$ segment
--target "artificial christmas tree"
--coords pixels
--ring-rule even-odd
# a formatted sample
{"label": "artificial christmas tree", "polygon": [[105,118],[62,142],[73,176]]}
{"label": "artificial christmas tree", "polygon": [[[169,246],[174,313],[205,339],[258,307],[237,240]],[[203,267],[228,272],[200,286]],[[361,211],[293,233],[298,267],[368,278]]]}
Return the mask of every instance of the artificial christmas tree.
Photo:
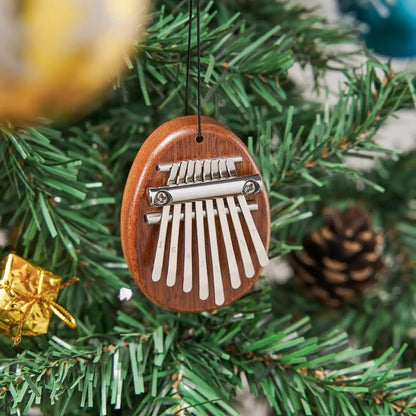
{"label": "artificial christmas tree", "polygon": [[[372,211],[374,223],[388,234],[389,270],[375,297],[363,299],[363,309],[348,304],[337,318],[324,308],[317,311],[287,283],[277,288],[282,300],[270,296],[270,285],[265,280],[235,303],[209,313],[181,314],[167,311],[149,302],[137,289],[121,255],[119,220],[122,194],[130,166],[148,134],[166,121],[184,114],[188,24],[188,2],[155,2],[145,42],[137,46],[141,53],[127,61],[126,75],[101,107],[87,117],[64,125],[46,123],[32,126],[7,123],[0,125],[1,191],[0,216],[11,237],[8,248],[66,279],[79,275],[80,282],[65,289],[57,299],[77,320],[77,329],[70,329],[57,320],[52,320],[47,335],[26,338],[15,348],[7,337],[0,337],[0,413],[5,414],[26,414],[36,406],[45,415],[123,414],[134,415],[190,414],[199,415],[237,415],[232,401],[244,381],[254,395],[264,395],[279,415],[338,415],[415,414],[415,385],[411,370],[403,368],[414,355],[414,259],[415,235],[413,199],[414,164],[389,152],[384,153],[395,158],[370,173],[352,170],[345,162],[346,156],[366,150],[374,155],[384,151],[374,141],[374,134],[396,110],[415,106],[415,81],[412,73],[395,73],[390,66],[369,56],[365,65],[356,69],[349,60],[351,52],[340,53],[338,45],[350,42],[347,28],[331,27],[304,8],[285,2],[229,0],[201,4],[202,113],[224,124],[244,141],[259,165],[269,197],[272,218],[269,256],[277,256],[300,248],[301,237],[315,227],[314,220],[322,206],[330,206],[335,201],[360,201]],[[324,73],[332,68],[345,76],[345,82],[333,107],[321,95],[310,101],[302,97],[289,72],[296,63],[313,71],[317,87],[324,82]],[[119,290],[130,286],[135,293],[127,308],[120,303]],[[197,79],[196,59],[191,59],[190,80]],[[190,104],[196,103],[195,82],[191,82]],[[382,332],[369,348],[363,342]],[[398,293],[402,295],[396,302],[386,302]],[[406,353],[401,341],[411,344]],[[373,355],[373,347],[384,351]]]}

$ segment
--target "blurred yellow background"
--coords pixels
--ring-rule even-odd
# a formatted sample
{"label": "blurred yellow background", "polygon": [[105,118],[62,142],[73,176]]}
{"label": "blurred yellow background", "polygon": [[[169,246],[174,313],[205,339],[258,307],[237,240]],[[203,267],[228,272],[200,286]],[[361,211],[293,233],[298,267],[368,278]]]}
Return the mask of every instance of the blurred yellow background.
{"label": "blurred yellow background", "polygon": [[84,112],[101,91],[110,84],[122,64],[124,57],[144,32],[149,0],[29,0],[17,2],[13,0],[3,0],[0,4],[0,80],[0,120],[21,121],[32,120],[40,116],[52,117]]}

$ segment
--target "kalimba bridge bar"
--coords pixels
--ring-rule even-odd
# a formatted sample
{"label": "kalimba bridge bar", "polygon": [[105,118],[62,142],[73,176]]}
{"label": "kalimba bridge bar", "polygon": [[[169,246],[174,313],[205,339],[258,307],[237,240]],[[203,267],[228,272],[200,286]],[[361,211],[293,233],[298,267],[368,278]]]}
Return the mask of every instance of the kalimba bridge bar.
{"label": "kalimba bridge bar", "polygon": [[[147,188],[151,206],[161,208],[161,213],[149,213],[144,216],[149,226],[160,226],[152,273],[152,282],[159,282],[162,278],[163,265],[167,259],[166,286],[171,287],[177,284],[178,261],[183,261],[183,292],[188,293],[193,290],[193,246],[194,226],[196,230],[196,236],[198,271],[199,300],[209,299],[209,279],[213,279],[214,297],[215,304],[221,306],[225,302],[222,269],[227,266],[232,289],[238,289],[241,285],[241,278],[237,262],[243,262],[244,278],[252,278],[255,274],[252,257],[247,244],[243,227],[247,228],[260,266],[265,266],[268,262],[268,256],[252,216],[251,212],[258,209],[258,204],[245,198],[263,191],[263,185],[260,175],[238,176],[236,166],[242,159],[239,155],[233,157],[183,161],[157,166],[158,172],[170,172],[166,186],[155,188]],[[226,255],[226,264],[221,264],[218,246],[219,239],[223,239]],[[207,259],[207,249],[210,253],[212,273],[208,274]],[[180,241],[183,246],[183,258],[178,259]],[[170,242],[166,241],[168,234],[168,227],[170,227]],[[220,235],[217,235],[217,221],[220,225]],[[206,232],[208,236],[209,246],[206,245]]]}

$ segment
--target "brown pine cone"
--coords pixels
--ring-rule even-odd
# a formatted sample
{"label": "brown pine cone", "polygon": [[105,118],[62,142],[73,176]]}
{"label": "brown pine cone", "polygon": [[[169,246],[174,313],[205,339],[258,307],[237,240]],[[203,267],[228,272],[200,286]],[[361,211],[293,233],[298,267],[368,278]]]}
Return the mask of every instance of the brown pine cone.
{"label": "brown pine cone", "polygon": [[371,226],[370,215],[362,209],[354,205],[343,211],[329,207],[323,211],[324,223],[321,229],[315,230],[303,240],[303,251],[292,253],[289,260],[295,272],[295,278],[309,295],[331,306],[338,306],[345,301],[360,298],[364,292],[376,286],[378,274],[384,266],[381,257],[384,241],[383,235],[374,231]]}

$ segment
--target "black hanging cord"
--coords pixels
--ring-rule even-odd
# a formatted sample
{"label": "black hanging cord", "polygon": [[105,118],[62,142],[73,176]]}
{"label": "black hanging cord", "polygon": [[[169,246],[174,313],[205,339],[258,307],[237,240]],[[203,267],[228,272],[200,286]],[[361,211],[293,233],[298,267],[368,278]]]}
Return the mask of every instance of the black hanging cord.
{"label": "black hanging cord", "polygon": [[198,104],[198,135],[196,140],[201,143],[203,139],[201,125],[201,78],[200,45],[200,4],[199,0],[196,0],[196,4],[197,28],[197,60],[198,58],[197,74]]}
{"label": "black hanging cord", "polygon": [[185,105],[185,116],[188,115],[189,111],[189,78],[190,72],[191,50],[192,28],[192,22],[193,18],[192,14],[193,8],[193,0],[189,0],[189,12],[188,35],[188,44],[187,53],[186,76],[186,82]]}
{"label": "black hanging cord", "polygon": [[[199,143],[203,141],[202,131],[201,124],[201,114],[202,110],[201,105],[201,62],[200,57],[201,53],[200,48],[200,1],[196,0],[196,10],[197,32],[197,81],[198,103],[198,135],[195,140]],[[189,0],[189,16],[188,39],[187,64],[186,71],[186,82],[185,105],[185,115],[188,115],[189,107],[189,85],[190,71],[191,51],[192,29],[192,24],[193,18],[192,14],[193,8],[193,0]]]}

